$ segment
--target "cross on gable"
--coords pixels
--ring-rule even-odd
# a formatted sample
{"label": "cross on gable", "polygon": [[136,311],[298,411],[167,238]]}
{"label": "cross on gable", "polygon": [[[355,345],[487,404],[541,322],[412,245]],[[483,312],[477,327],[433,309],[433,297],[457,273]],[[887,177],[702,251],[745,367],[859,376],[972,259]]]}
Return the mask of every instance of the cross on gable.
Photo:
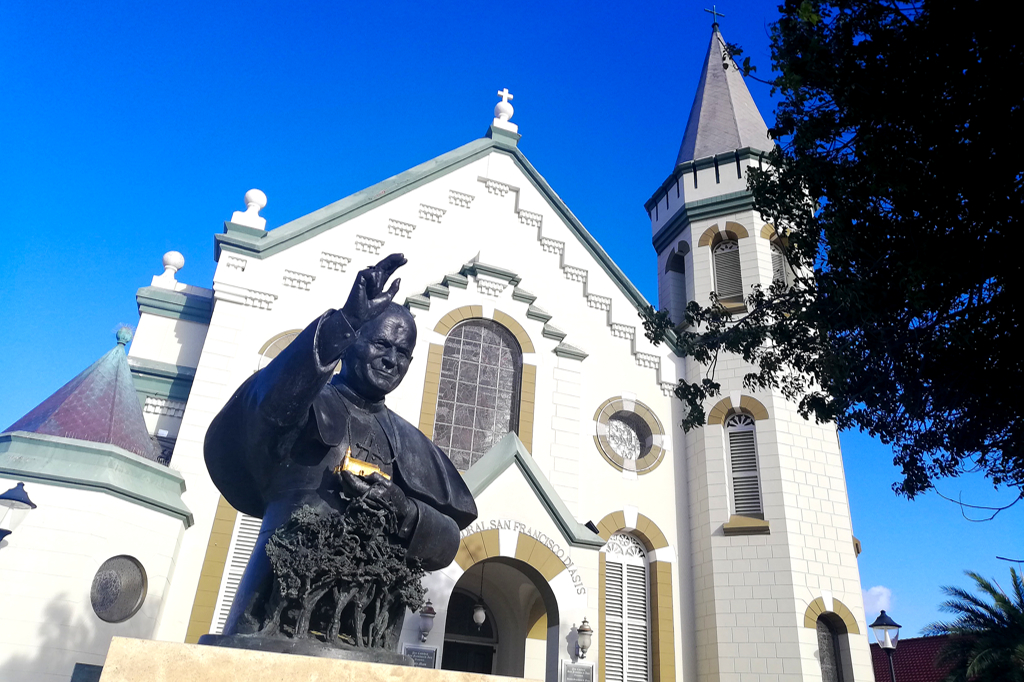
{"label": "cross on gable", "polygon": [[717,25],[719,17],[724,17],[725,15],[717,12],[716,5],[713,5],[712,9],[704,9],[704,11],[713,14],[713,22]]}
{"label": "cross on gable", "polygon": [[497,92],[497,95],[502,98],[502,102],[507,102],[515,97],[512,94],[511,95],[506,87],[502,90]]}

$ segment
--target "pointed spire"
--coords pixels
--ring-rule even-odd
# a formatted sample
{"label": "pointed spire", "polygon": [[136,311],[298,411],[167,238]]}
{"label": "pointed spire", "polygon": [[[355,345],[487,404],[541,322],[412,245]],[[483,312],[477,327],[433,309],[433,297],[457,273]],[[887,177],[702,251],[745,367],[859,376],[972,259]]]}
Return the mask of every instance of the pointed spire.
{"label": "pointed spire", "polygon": [[767,127],[757,108],[735,62],[725,54],[725,44],[716,21],[712,26],[713,31],[702,73],[677,160],[677,164],[749,147],[769,152],[774,146],[768,136]]}
{"label": "pointed spire", "polygon": [[102,357],[3,432],[22,431],[114,445],[153,461],[157,460],[125,354],[125,346],[131,339],[131,331],[125,327],[117,331],[117,345]]}

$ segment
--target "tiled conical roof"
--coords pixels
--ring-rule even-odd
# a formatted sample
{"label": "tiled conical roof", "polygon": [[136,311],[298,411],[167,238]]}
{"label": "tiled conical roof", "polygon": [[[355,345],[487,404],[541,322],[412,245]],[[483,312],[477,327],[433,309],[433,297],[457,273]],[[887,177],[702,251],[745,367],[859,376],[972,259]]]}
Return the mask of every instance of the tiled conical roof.
{"label": "tiled conical roof", "polygon": [[131,336],[125,329],[118,332],[118,345],[3,432],[22,431],[114,445],[153,461],[157,460],[128,364],[124,348]]}
{"label": "tiled conical roof", "polygon": [[773,144],[768,136],[767,127],[754,102],[734,61],[725,57],[725,43],[715,23],[713,32],[696,95],[687,124],[677,160],[677,165],[690,161],[749,147],[764,151],[771,151]]}

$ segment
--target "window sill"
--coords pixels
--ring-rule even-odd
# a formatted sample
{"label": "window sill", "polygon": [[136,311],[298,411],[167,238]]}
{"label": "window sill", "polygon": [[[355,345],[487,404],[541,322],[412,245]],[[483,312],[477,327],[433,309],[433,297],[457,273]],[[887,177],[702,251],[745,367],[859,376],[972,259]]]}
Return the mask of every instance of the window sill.
{"label": "window sill", "polygon": [[737,535],[751,535],[770,534],[769,522],[766,520],[737,515],[732,515],[729,520],[722,526],[724,534],[728,536]]}

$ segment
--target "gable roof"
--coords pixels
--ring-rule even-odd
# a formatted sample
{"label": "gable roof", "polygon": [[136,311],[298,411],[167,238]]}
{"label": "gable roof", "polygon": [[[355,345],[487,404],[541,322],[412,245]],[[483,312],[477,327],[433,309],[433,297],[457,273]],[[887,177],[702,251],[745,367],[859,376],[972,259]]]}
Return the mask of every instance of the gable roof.
{"label": "gable roof", "polygon": [[463,479],[475,498],[511,466],[515,464],[563,536],[570,545],[595,548],[603,547],[606,541],[599,535],[577,521],[551,484],[541,471],[532,456],[514,432],[509,432],[466,472]]}
{"label": "gable roof", "polygon": [[124,345],[131,337],[121,332],[116,346],[8,428],[3,433],[19,431],[114,445],[152,461],[157,460],[124,350]]}
{"label": "gable roof", "polygon": [[687,162],[749,147],[760,151],[771,151],[773,144],[768,136],[768,129],[747,88],[736,64],[727,54],[725,42],[715,23],[696,95],[690,113],[677,159],[676,166]]}
{"label": "gable roof", "polygon": [[215,236],[215,258],[219,259],[221,251],[225,250],[260,259],[266,258],[318,235],[491,153],[495,152],[508,155],[595,260],[637,310],[645,308],[650,304],[526,158],[516,145],[520,135],[492,126],[485,137],[471,142],[270,231],[266,232],[228,222],[223,233]]}

